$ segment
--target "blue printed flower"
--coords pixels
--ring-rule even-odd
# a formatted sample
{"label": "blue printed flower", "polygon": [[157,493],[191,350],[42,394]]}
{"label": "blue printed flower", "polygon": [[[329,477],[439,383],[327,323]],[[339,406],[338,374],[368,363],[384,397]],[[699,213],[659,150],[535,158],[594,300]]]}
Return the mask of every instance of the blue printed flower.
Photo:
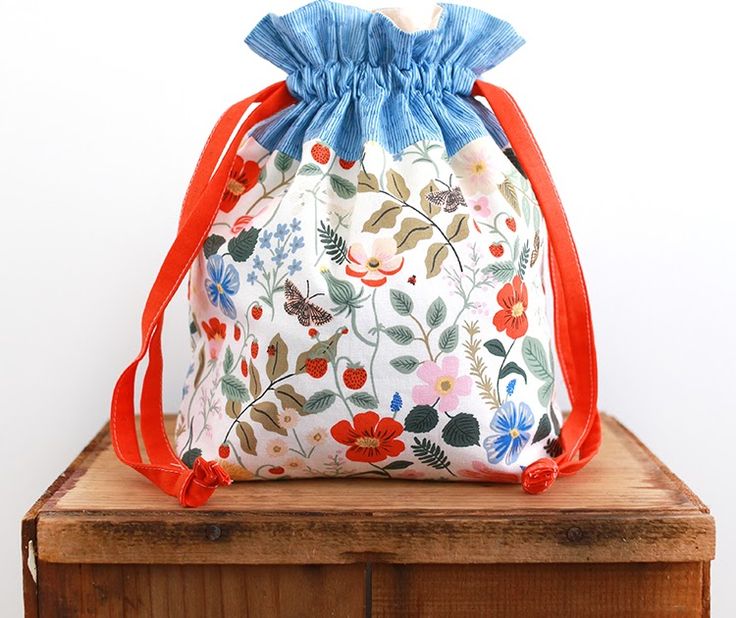
{"label": "blue printed flower", "polygon": [[491,430],[495,433],[485,439],[483,445],[486,451],[489,463],[496,464],[504,460],[507,465],[513,464],[518,458],[522,450],[530,438],[530,430],[534,424],[534,417],[529,406],[523,402],[519,404],[518,411],[514,402],[508,400],[496,412],[490,424]]}
{"label": "blue printed flower", "polygon": [[262,230],[259,236],[260,247],[266,249],[271,249],[271,239],[274,235],[266,230]]}
{"label": "blue printed flower", "polygon": [[256,272],[254,271],[250,271],[246,277],[246,281],[252,285],[253,285],[257,282],[258,276]]}
{"label": "blue printed flower", "polygon": [[508,383],[506,387],[506,392],[509,397],[513,395],[517,381],[516,379],[511,379]]}
{"label": "blue printed flower", "polygon": [[294,236],[291,241],[291,252],[294,253],[305,246],[304,237],[302,236]]}
{"label": "blue printed flower", "polygon": [[263,270],[264,266],[264,262],[260,256],[255,256],[253,260],[253,265],[254,269],[259,270]]}
{"label": "blue printed flower", "polygon": [[297,260],[295,257],[287,268],[290,276],[292,276],[297,272],[301,270],[302,270],[302,264],[301,260]]}
{"label": "blue printed flower", "polygon": [[239,289],[240,283],[238,272],[231,263],[225,267],[223,257],[216,254],[207,259],[207,271],[208,277],[205,281],[205,288],[210,302],[214,305],[219,306],[225,315],[232,319],[236,319],[236,309],[231,297],[237,293]]}
{"label": "blue printed flower", "polygon": [[290,227],[292,232],[296,232],[301,230],[301,222],[299,219],[295,218],[291,221]]}
{"label": "blue printed flower", "polygon": [[390,408],[391,412],[396,413],[402,409],[403,403],[402,399],[399,393],[395,392],[392,397],[390,404]]}
{"label": "blue printed flower", "polygon": [[281,265],[288,257],[288,253],[285,252],[283,247],[278,247],[274,254],[272,256],[272,260],[277,266],[281,266]]}
{"label": "blue printed flower", "polygon": [[277,240],[282,241],[285,239],[289,232],[289,227],[285,224],[281,223],[277,225],[277,230],[274,234],[274,236]]}

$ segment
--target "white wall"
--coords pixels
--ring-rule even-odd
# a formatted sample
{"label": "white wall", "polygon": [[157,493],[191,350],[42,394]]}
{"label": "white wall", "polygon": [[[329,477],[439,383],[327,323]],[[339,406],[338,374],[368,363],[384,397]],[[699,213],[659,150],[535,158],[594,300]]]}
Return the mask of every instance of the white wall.
{"label": "white wall", "polygon": [[[137,322],[144,299],[176,226],[178,205],[204,138],[223,107],[282,75],[248,52],[241,39],[267,8],[280,13],[296,7],[300,2],[183,1],[0,0],[0,381],[4,420],[1,437],[3,510],[0,516],[0,590],[4,615],[20,615],[19,518],[105,421],[113,380],[137,347]],[[714,567],[714,616],[736,615],[736,529],[731,443],[736,430],[733,400],[735,357],[734,237],[736,226],[733,191],[736,98],[731,87],[736,46],[726,3],[710,0],[695,2],[497,0],[473,3],[513,22],[530,43],[487,77],[509,88],[518,98],[541,142],[566,204],[585,267],[592,298],[599,347],[602,407],[622,419],[711,506],[719,524],[718,557]],[[187,359],[185,303],[180,295],[169,313],[166,406],[174,410]]]}

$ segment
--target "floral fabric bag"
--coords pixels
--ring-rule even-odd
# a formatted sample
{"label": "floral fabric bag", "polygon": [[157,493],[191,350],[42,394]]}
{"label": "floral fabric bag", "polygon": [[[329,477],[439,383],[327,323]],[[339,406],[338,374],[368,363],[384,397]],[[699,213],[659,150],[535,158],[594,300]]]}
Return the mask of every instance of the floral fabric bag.
{"label": "floral fabric bag", "polygon": [[[110,429],[117,455],[187,507],[203,504],[217,486],[235,481],[315,477],[388,478],[521,483],[530,494],[545,490],[558,475],[572,475],[594,456],[600,443],[595,350],[585,285],[566,219],[542,156],[516,104],[504,90],[478,80],[524,42],[508,24],[481,11],[457,5],[438,5],[428,21],[418,23],[400,10],[369,11],[320,0],[284,16],[267,15],[245,40],[251,49],[287,72],[288,78],[233,106],[221,117],[205,147],[185,199],[178,233],[153,287],[143,315],[141,352],[116,383]],[[188,272],[193,360],[185,382],[173,447],[164,430],[161,397],[163,311]],[[554,297],[555,342],[573,410],[564,423],[555,403],[555,373],[544,279],[548,266]],[[136,437],[134,398],[136,368],[145,357],[148,361],[141,392],[140,425],[147,458],[144,462]]]}

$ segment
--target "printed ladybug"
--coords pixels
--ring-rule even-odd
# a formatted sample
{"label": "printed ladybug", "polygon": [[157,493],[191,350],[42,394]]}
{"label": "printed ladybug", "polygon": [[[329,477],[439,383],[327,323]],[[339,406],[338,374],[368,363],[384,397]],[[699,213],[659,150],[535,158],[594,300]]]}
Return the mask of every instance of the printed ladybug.
{"label": "printed ladybug", "polygon": [[314,145],[311,149],[311,154],[314,161],[322,165],[326,164],[329,160],[331,155],[330,149],[326,146],[319,143]]}
{"label": "printed ladybug", "polygon": [[416,285],[416,280],[417,280],[415,275],[411,275],[408,279],[408,283],[412,285]]}
{"label": "printed ladybug", "polygon": [[305,372],[312,377],[318,379],[322,377],[327,373],[328,365],[326,358],[307,358],[305,365]]}
{"label": "printed ladybug", "polygon": [[275,356],[276,352],[276,349],[274,345],[269,345],[267,349],[267,354],[270,358],[271,357]]}
{"label": "printed ladybug", "polygon": [[355,390],[359,390],[365,385],[368,376],[365,368],[359,364],[350,364],[344,371],[342,376],[343,382],[348,389]]}

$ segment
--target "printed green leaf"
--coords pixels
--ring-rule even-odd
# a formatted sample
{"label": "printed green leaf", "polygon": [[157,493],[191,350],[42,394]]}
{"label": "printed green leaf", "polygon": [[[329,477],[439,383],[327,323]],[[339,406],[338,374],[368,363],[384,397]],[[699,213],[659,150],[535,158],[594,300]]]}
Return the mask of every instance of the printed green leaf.
{"label": "printed green leaf", "polygon": [[527,380],[527,376],[526,373],[517,363],[513,362],[509,362],[503,366],[499,372],[499,379],[505,378],[513,374],[520,375],[524,380],[526,384]]}
{"label": "printed green leaf", "polygon": [[529,260],[530,254],[530,250],[528,242],[525,242],[520,254],[518,268],[519,275],[523,280],[526,270]]}
{"label": "printed green leaf", "polygon": [[522,198],[521,207],[524,219],[527,226],[529,225],[530,220],[531,208],[529,200],[524,196]]}
{"label": "printed green leaf", "polygon": [[408,345],[414,340],[414,334],[409,327],[398,325],[386,328],[385,331],[394,342],[401,345]]}
{"label": "printed green leaf", "polygon": [[223,361],[223,371],[227,374],[231,372],[234,367],[234,356],[232,351],[229,345],[226,349]]}
{"label": "printed green leaf", "polygon": [[235,400],[227,400],[225,407],[226,413],[230,418],[236,419],[242,411],[242,402]]}
{"label": "printed green leaf", "polygon": [[320,221],[318,230],[319,238],[324,247],[327,254],[333,261],[339,265],[344,263],[347,259],[348,252],[346,242],[340,234],[328,224],[323,221]]}
{"label": "printed green leaf", "polygon": [[403,177],[400,173],[392,169],[389,169],[386,175],[388,192],[402,201],[405,202],[410,198],[410,192]]}
{"label": "printed green leaf", "polygon": [[432,430],[437,426],[439,419],[437,410],[432,405],[416,405],[407,415],[404,425],[406,431],[414,433],[424,433]]}
{"label": "printed green leaf", "polygon": [[445,302],[441,297],[437,297],[431,304],[427,310],[426,319],[427,323],[431,328],[435,328],[441,325],[447,317],[447,308]]}
{"label": "printed green leaf", "polygon": [[400,470],[405,469],[413,465],[413,461],[403,460],[398,460],[391,462],[385,466],[383,466],[383,470],[389,471],[394,470]]}
{"label": "printed green leaf", "polygon": [[307,360],[313,358],[323,358],[327,359],[336,354],[337,344],[342,335],[338,332],[325,341],[321,341],[314,344],[308,349],[301,353],[297,358],[295,369],[296,373],[304,373]]}
{"label": "printed green leaf", "polygon": [[421,208],[428,217],[432,218],[442,210],[440,206],[429,201],[427,197],[428,193],[436,193],[439,189],[433,180],[420,191],[420,200]]}
{"label": "printed green leaf", "polygon": [[274,388],[274,394],[281,404],[283,408],[288,408],[295,409],[300,415],[304,415],[304,411],[303,407],[306,400],[304,396],[296,392],[293,385],[281,383]]}
{"label": "printed green leaf", "polygon": [[455,350],[459,342],[459,327],[456,325],[451,325],[441,333],[438,342],[439,348],[444,353],[449,353]]}
{"label": "printed green leaf", "polygon": [[322,412],[330,407],[335,402],[336,394],[330,390],[321,390],[316,392],[306,400],[303,408],[306,413],[310,414]]}
{"label": "printed green leaf", "polygon": [[205,259],[207,259],[218,252],[220,248],[225,242],[225,238],[217,234],[213,234],[208,237],[205,242],[203,246],[203,251]]}
{"label": "printed green leaf", "polygon": [[378,402],[376,398],[371,394],[366,392],[356,392],[347,397],[350,402],[361,408],[366,409],[370,409],[378,407]]}
{"label": "printed green leaf", "polygon": [[550,434],[551,430],[551,424],[549,416],[545,413],[540,420],[532,441],[533,444],[538,442],[546,438]]}
{"label": "printed green leaf", "polygon": [[304,175],[308,176],[317,175],[323,173],[320,167],[314,163],[311,162],[304,165],[298,170],[297,175]]}
{"label": "printed green leaf", "polygon": [[433,230],[432,225],[424,220],[410,217],[402,221],[400,229],[394,236],[397,246],[397,253],[401,253],[407,250],[414,248],[421,240],[425,240],[431,238],[433,234]]}
{"label": "printed green leaf", "polygon": [[353,197],[357,192],[356,186],[348,180],[336,174],[330,174],[330,185],[334,192],[342,199],[348,199]]}
{"label": "printed green leaf", "polygon": [[411,446],[413,452],[420,462],[433,468],[439,470],[446,469],[452,474],[449,469],[450,465],[449,459],[440,446],[425,438],[421,440],[415,437],[414,442]]}
{"label": "printed green leaf", "polygon": [[533,224],[536,231],[539,232],[540,228],[540,210],[536,203],[533,209]]}
{"label": "printed green leaf", "polygon": [[425,260],[426,274],[427,280],[436,276],[441,272],[442,265],[449,254],[447,243],[441,242],[434,243],[429,246]]}
{"label": "printed green leaf", "polygon": [[386,200],[379,209],[372,213],[362,228],[363,232],[377,233],[379,230],[392,228],[395,224],[398,216],[402,209],[402,205],[390,200]]}
{"label": "printed green leaf", "polygon": [[406,293],[397,289],[390,289],[390,301],[392,306],[397,313],[402,316],[408,316],[413,310],[414,304],[412,298]]}
{"label": "printed green leaf", "polygon": [[249,399],[249,395],[248,390],[244,382],[237,377],[230,374],[226,374],[222,376],[221,383],[221,389],[223,394],[227,399],[235,401],[244,402]]}
{"label": "printed green leaf", "polygon": [[442,434],[443,439],[448,445],[456,447],[468,447],[474,445],[479,445],[480,431],[479,423],[473,415],[466,413],[459,413],[452,417],[443,429]]}
{"label": "printed green leaf", "polygon": [[522,347],[522,356],[526,365],[534,376],[543,381],[553,381],[553,376],[548,366],[545,349],[542,343],[537,339],[533,337],[527,336],[524,340]]}
{"label": "printed green leaf", "polygon": [[502,357],[502,358],[506,356],[506,350],[504,344],[498,339],[493,339],[485,342],[483,345],[488,351],[488,352],[495,356]]}
{"label": "printed green leaf", "polygon": [[496,281],[500,283],[505,283],[511,281],[516,273],[515,263],[506,259],[505,261],[495,262],[483,268],[482,272],[485,274],[491,274]]}
{"label": "printed green leaf", "polygon": [[273,351],[272,355],[269,351],[266,367],[266,373],[269,379],[272,382],[284,374],[288,369],[288,346],[282,338],[280,334],[276,334],[271,340],[267,350]]}
{"label": "printed green leaf", "polygon": [[275,166],[277,170],[283,173],[287,171],[291,166],[294,160],[287,154],[282,152],[278,152],[275,158]]}
{"label": "printed green leaf", "polygon": [[390,365],[402,374],[409,374],[414,372],[422,363],[414,356],[406,355],[404,356],[400,356],[391,360]]}
{"label": "printed green leaf", "polygon": [[509,204],[518,215],[522,215],[519,206],[519,202],[516,189],[508,176],[498,187],[500,192]]}
{"label": "printed green leaf", "polygon": [[278,420],[278,414],[276,405],[272,402],[259,402],[252,406],[250,412],[250,416],[253,421],[258,423],[263,426],[265,430],[274,433],[284,436],[288,435],[288,431],[279,425]]}
{"label": "printed green leaf", "polygon": [[188,450],[183,454],[181,458],[183,463],[189,468],[193,468],[195,460],[202,455],[201,449],[197,448],[193,448]]}
{"label": "printed green leaf", "polygon": [[538,398],[541,405],[547,406],[550,402],[553,394],[554,388],[554,380],[550,379],[543,384],[538,390]]}
{"label": "printed green leaf", "polygon": [[464,240],[469,236],[468,216],[467,214],[457,213],[448,226],[446,232],[448,239],[452,242],[458,242]]}
{"label": "printed green leaf", "polygon": [[249,229],[241,231],[236,237],[231,239],[228,244],[228,251],[233,260],[237,262],[245,262],[252,254],[254,250],[260,230],[254,227]]}
{"label": "printed green leaf", "polygon": [[239,440],[241,449],[244,453],[255,456],[257,453],[257,441],[253,427],[248,422],[240,421],[236,427],[236,434]]}
{"label": "printed green leaf", "polygon": [[370,174],[361,169],[358,176],[358,192],[378,192],[380,189],[380,184],[377,178],[374,174]]}
{"label": "printed green leaf", "polygon": [[262,393],[262,388],[260,374],[252,360],[249,363],[249,381],[250,391],[253,397],[257,397]]}

